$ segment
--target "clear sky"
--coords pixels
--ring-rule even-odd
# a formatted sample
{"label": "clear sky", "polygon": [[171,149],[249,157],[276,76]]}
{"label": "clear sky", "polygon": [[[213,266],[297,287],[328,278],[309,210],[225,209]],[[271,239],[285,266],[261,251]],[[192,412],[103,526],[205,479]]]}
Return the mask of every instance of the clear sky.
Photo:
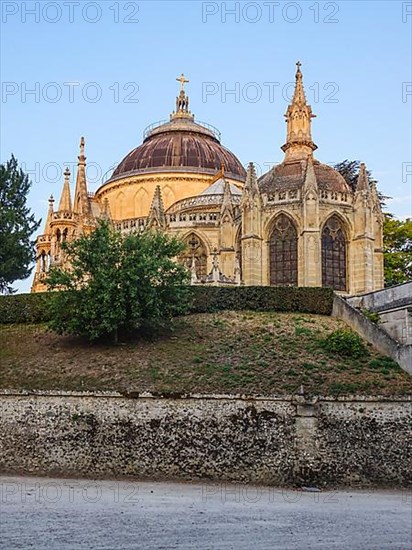
{"label": "clear sky", "polygon": [[[379,183],[379,190],[394,198],[388,202],[388,209],[401,219],[412,215],[412,174],[411,151],[412,101],[411,49],[412,3],[392,1],[295,2],[107,1],[19,2],[2,0],[1,5],[1,73],[2,87],[1,110],[1,162],[6,161],[13,152],[33,181],[29,202],[38,217],[45,219],[49,194],[59,198],[65,165],[71,166],[73,184],[80,136],[85,136],[88,167],[89,190],[96,190],[105,174],[132,149],[141,143],[143,129],[153,122],[167,118],[173,109],[178,89],[176,79],[183,71],[190,81],[187,87],[191,109],[197,119],[217,126],[222,134],[222,143],[236,154],[244,164],[254,160],[260,173],[284,158],[280,148],[285,138],[284,115],[290,95],[297,60],[301,61],[307,97],[316,115],[312,125],[313,137],[319,148],[315,156],[323,162],[332,163],[347,159],[364,161]],[[19,291],[29,291],[30,278],[18,285]]]}

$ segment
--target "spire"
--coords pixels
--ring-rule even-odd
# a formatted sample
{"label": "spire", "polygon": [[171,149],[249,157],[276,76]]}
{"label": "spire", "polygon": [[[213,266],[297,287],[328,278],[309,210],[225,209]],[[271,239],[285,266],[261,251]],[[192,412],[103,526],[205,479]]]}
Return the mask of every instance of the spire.
{"label": "spire", "polygon": [[69,181],[70,175],[70,171],[68,167],[67,167],[64,173],[64,183],[62,192],[59,205],[58,211],[70,211],[71,213],[72,207],[70,191],[70,185]]}
{"label": "spire", "polygon": [[149,212],[148,221],[149,225],[153,225],[157,226],[164,227],[166,223],[163,200],[162,198],[160,186],[157,184],[155,191]]}
{"label": "spire", "polygon": [[221,211],[222,216],[224,212],[227,211],[232,215],[233,211],[232,199],[232,195],[229,182],[226,180],[224,180],[224,190]]}
{"label": "spire", "polygon": [[307,103],[303,85],[303,76],[300,68],[302,63],[296,62],[297,68],[295,79],[295,87],[293,99],[287,110],[285,116],[287,124],[287,137],[286,142],[281,148],[285,153],[285,161],[290,160],[301,160],[307,158],[308,154],[312,156],[317,147],[312,140],[311,131],[311,119],[317,116],[312,113],[312,108]]}
{"label": "spire", "polygon": [[244,191],[249,192],[252,196],[256,194],[260,194],[259,188],[257,182],[257,177],[255,168],[253,162],[250,162],[247,169],[246,181],[244,187]]}
{"label": "spire", "polygon": [[50,230],[50,225],[53,219],[54,207],[54,200],[53,195],[50,195],[50,197],[48,201],[49,202],[49,206],[48,213],[44,229],[44,234],[49,234]]}
{"label": "spire", "polygon": [[80,146],[80,153],[78,157],[78,167],[76,181],[75,195],[74,204],[76,212],[87,216],[90,215],[90,206],[88,198],[86,177],[86,173],[85,169],[86,165],[86,158],[84,154],[84,150],[85,142],[84,137],[81,137]]}
{"label": "spire", "polygon": [[366,165],[363,163],[361,163],[358,178],[357,180],[356,191],[370,191],[369,181],[368,176],[366,170]]}
{"label": "spire", "polygon": [[184,87],[185,83],[188,83],[189,81],[182,72],[180,77],[176,78],[177,81],[180,82],[180,90],[179,94],[176,98],[176,110],[170,115],[170,119],[173,120],[181,118],[187,118],[194,121],[194,117],[189,110],[189,98],[185,91]]}

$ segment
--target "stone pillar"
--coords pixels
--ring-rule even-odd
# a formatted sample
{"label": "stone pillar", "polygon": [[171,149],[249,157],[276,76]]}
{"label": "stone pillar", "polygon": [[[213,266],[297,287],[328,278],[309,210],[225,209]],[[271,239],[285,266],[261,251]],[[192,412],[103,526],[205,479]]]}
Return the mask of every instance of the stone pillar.
{"label": "stone pillar", "polygon": [[255,236],[244,236],[241,241],[242,245],[242,272],[244,284],[248,286],[262,286],[262,238]]}

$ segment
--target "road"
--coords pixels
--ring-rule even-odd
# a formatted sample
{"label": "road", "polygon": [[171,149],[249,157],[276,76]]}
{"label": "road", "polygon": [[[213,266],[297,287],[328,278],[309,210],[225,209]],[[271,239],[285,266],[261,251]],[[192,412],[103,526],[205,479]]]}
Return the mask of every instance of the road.
{"label": "road", "polygon": [[53,550],[176,549],[279,549],[284,550],[331,549],[359,550],[412,549],[412,493],[405,491],[330,491],[314,492],[231,484],[100,481],[22,477],[0,477],[0,548],[7,550],[20,549]]}

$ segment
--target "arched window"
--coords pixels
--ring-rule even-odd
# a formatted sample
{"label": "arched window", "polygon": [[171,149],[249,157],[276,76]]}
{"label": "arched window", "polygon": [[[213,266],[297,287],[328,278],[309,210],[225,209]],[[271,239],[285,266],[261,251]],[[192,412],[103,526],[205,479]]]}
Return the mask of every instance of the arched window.
{"label": "arched window", "polygon": [[298,263],[297,240],[297,231],[293,222],[286,215],[281,214],[276,219],[274,228],[269,241],[270,273],[270,284],[276,286],[282,286],[297,285],[298,281]]}
{"label": "arched window", "polygon": [[336,290],[346,291],[347,287],[347,262],[346,258],[347,252],[347,244],[342,222],[335,214],[326,223],[322,232],[322,285],[332,288]]}
{"label": "arched window", "polygon": [[184,240],[186,248],[182,255],[179,258],[180,262],[190,270],[194,260],[195,264],[196,275],[198,280],[204,279],[207,275],[207,253],[205,245],[199,237],[194,233],[190,233]]}

